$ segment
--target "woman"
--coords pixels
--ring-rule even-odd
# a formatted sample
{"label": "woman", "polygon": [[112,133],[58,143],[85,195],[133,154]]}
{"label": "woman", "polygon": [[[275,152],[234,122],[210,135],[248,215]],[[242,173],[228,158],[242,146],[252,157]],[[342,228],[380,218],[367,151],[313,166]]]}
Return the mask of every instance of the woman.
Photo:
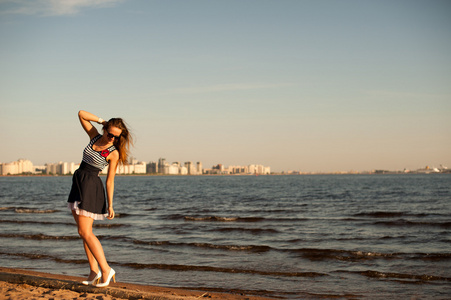
{"label": "woman", "polygon": [[[72,186],[69,196],[68,205],[71,210],[77,225],[79,234],[83,240],[84,247],[90,267],[90,273],[87,280],[82,283],[86,285],[94,285],[98,287],[107,287],[112,278],[115,283],[115,272],[108,264],[102,247],[98,239],[92,232],[93,220],[113,219],[115,214],[113,208],[114,179],[118,163],[126,164],[130,145],[132,141],[128,130],[122,119],[114,118],[106,122],[102,119],[86,111],[79,111],[78,115],[82,126],[90,138],[90,142],[84,150],[82,161],[79,168],[73,175]],[[99,174],[108,165],[108,170],[106,182],[106,192],[108,204],[108,210],[106,205],[105,190]],[[103,135],[100,134],[90,122],[96,122],[103,125]]]}

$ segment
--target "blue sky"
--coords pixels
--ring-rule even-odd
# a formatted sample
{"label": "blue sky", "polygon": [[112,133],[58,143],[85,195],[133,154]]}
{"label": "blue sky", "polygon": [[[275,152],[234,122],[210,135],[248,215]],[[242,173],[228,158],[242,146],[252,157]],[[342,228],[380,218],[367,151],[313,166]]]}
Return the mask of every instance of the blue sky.
{"label": "blue sky", "polygon": [[84,109],[105,118],[123,117],[133,130],[136,142],[132,153],[137,159],[148,162],[164,157],[169,161],[202,161],[205,167],[220,163],[227,165],[263,164],[275,170],[334,171],[417,168],[442,165],[451,166],[451,1],[324,1],[274,1],[188,1],[112,0],[34,1],[0,0],[0,105],[0,137],[6,144],[0,151],[0,161],[4,163],[26,157],[36,164],[63,161],[79,162],[87,139],[77,120],[78,109]]}

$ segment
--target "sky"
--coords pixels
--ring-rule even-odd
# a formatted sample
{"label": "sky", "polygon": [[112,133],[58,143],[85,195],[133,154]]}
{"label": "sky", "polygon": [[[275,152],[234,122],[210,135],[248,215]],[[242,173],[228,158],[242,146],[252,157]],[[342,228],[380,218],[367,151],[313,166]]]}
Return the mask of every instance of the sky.
{"label": "sky", "polygon": [[226,166],[258,164],[270,166],[272,171],[298,170],[308,172],[362,171],[378,169],[397,170],[444,166],[451,167],[451,1],[429,0],[370,0],[230,0],[224,1],[82,0],[58,1],[48,0],[0,0],[0,140],[0,162],[10,162],[22,158],[31,160],[36,165],[63,161],[80,163],[83,149],[90,140],[79,124],[77,114],[79,110],[86,110],[103,118],[122,117],[134,135],[133,156],[140,161],[157,161],[161,156],[170,162],[201,161],[205,169],[220,163]]}

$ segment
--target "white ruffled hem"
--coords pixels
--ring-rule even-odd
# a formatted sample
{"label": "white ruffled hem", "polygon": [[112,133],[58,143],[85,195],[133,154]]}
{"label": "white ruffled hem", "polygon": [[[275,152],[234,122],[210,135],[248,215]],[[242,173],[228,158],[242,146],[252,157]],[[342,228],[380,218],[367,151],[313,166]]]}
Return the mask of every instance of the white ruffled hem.
{"label": "white ruffled hem", "polygon": [[89,217],[95,220],[103,220],[109,215],[107,214],[98,214],[90,212],[87,211],[79,208],[80,201],[76,201],[74,202],[68,202],[68,208],[71,210],[75,211],[77,215],[81,215],[87,217]]}

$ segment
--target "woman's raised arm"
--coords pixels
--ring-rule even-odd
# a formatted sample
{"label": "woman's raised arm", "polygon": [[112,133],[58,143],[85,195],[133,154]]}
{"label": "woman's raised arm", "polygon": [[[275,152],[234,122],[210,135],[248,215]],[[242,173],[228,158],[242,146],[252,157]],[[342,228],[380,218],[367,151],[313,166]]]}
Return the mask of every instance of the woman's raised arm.
{"label": "woman's raised arm", "polygon": [[97,130],[91,123],[92,122],[96,122],[100,124],[102,124],[107,123],[101,118],[100,118],[93,114],[86,111],[80,110],[78,114],[80,122],[83,128],[89,136],[91,140],[92,139],[99,134]]}

